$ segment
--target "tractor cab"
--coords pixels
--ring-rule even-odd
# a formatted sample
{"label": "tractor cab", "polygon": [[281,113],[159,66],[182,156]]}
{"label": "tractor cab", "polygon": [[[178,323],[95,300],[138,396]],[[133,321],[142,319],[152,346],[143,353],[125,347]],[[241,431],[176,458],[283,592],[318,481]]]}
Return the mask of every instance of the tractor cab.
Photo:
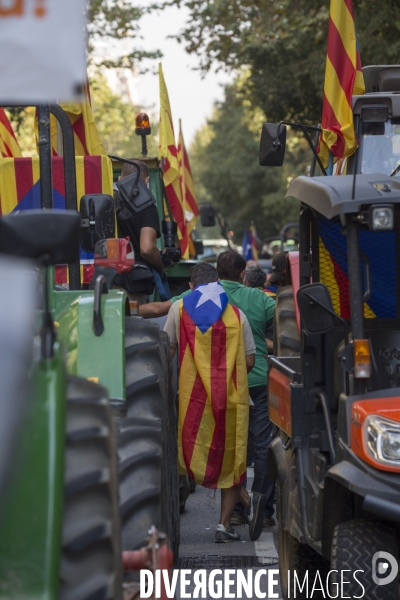
{"label": "tractor cab", "polygon": [[[162,253],[169,265],[165,271],[171,296],[177,295],[189,289],[190,269],[196,261],[182,258],[178,235],[178,228],[173,216],[169,200],[167,195],[163,178],[162,164],[158,157],[148,156],[146,137],[151,134],[151,128],[149,116],[142,112],[137,115],[135,131],[136,135],[140,136],[142,144],[142,152],[139,159],[147,165],[149,172],[149,189],[155,201],[159,217],[160,229],[162,235],[157,241],[157,246]],[[126,158],[111,156],[112,161],[114,186],[116,186],[122,171],[123,164],[130,161]],[[156,286],[154,294],[150,296],[150,301],[160,299],[158,290]],[[194,247],[189,254],[195,254]]]}
{"label": "tractor cab", "polygon": [[[333,591],[341,571],[361,569],[360,579],[370,599],[381,598],[372,559],[375,553],[384,550],[397,558],[400,527],[400,309],[400,182],[396,178],[375,173],[353,176],[297,177],[290,184],[286,195],[300,202],[300,219],[298,269],[292,271],[291,297],[287,287],[278,291],[275,316],[275,356],[269,357],[269,413],[279,432],[270,447],[269,472],[278,480],[279,554],[283,598],[293,597],[293,571],[316,570],[326,574],[335,570],[324,583],[324,589]],[[398,598],[397,561],[392,568],[394,577],[388,585],[392,598]],[[361,588],[353,578],[346,593],[355,598]],[[286,338],[298,344],[289,348],[282,343]]]}
{"label": "tractor cab", "polygon": [[400,65],[373,65],[362,68],[365,84],[365,94],[352,97],[354,128],[359,144],[359,150],[348,159],[340,160],[334,163],[334,156],[330,154],[329,165],[325,170],[316,151],[316,148],[321,130],[319,126],[284,121],[278,124],[264,123],[260,149],[260,166],[279,166],[283,165],[286,143],[286,126],[302,131],[314,155],[314,160],[311,166],[311,177],[317,172],[316,167],[318,163],[321,174],[327,175],[360,174],[381,173],[390,176],[400,176]]}
{"label": "tractor cab", "polygon": [[358,156],[349,160],[349,172],[366,173],[382,173],[386,175],[400,176],[400,65],[393,66],[368,66],[363,69],[366,92],[363,96],[353,96],[353,112],[355,129],[360,145]]}

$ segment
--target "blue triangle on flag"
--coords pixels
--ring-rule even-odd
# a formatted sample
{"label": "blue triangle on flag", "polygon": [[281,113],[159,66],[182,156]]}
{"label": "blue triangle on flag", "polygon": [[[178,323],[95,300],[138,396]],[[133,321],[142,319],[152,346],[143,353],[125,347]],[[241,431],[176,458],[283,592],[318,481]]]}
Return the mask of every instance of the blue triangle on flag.
{"label": "blue triangle on flag", "polygon": [[[12,212],[22,210],[41,209],[41,193],[40,178],[36,183],[27,193],[15,207]],[[53,207],[56,209],[66,209],[66,204],[65,197],[60,194],[54,187],[53,189]]]}
{"label": "blue triangle on flag", "polygon": [[184,308],[200,331],[204,334],[215,323],[220,319],[228,303],[228,298],[226,293],[220,283],[215,282],[204,285],[199,285],[191,293],[184,297],[183,302]]}

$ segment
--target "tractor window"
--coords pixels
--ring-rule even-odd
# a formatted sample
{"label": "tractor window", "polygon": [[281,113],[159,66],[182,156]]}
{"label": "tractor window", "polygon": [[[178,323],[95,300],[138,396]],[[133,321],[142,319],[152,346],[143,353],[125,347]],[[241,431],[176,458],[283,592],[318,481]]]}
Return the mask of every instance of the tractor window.
{"label": "tractor window", "polygon": [[393,172],[400,163],[400,122],[396,123],[397,119],[383,123],[363,123],[363,132],[360,141],[361,165],[361,173],[381,173],[389,175]]}

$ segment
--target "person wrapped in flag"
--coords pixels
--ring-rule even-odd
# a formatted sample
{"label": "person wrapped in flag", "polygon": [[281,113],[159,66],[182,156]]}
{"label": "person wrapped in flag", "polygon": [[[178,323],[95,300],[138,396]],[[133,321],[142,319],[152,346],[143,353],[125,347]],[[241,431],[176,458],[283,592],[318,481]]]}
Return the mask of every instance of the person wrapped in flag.
{"label": "person wrapped in flag", "polygon": [[[199,263],[193,267],[191,275],[191,293],[172,305],[164,330],[169,334],[172,354],[179,347],[179,362],[180,366],[179,393],[178,457],[180,474],[187,474],[199,484],[212,489],[221,489],[221,517],[215,535],[215,542],[239,541],[240,537],[230,525],[230,519],[238,497],[252,509],[253,501],[241,484],[245,474],[249,411],[249,398],[247,373],[254,366],[255,343],[248,321],[243,312],[229,303],[226,292],[218,281],[215,269],[209,263]],[[251,529],[263,515],[250,512],[249,524]]]}

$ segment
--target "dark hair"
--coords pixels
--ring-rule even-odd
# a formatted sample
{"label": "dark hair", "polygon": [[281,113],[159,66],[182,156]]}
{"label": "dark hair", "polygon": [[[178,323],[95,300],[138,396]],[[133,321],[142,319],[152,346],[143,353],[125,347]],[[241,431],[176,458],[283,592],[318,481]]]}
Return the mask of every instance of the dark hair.
{"label": "dark hair", "polygon": [[263,286],[266,281],[266,275],[264,271],[257,265],[250,265],[246,267],[245,274],[245,279],[249,284],[250,287],[259,287]]}
{"label": "dark hair", "polygon": [[218,275],[216,270],[214,266],[209,263],[203,262],[199,262],[191,267],[190,271],[191,281],[194,287],[199,285],[204,284],[215,282],[218,280]]}
{"label": "dark hair", "polygon": [[229,250],[219,254],[217,261],[217,269],[218,275],[220,279],[225,279],[229,280],[238,281],[241,273],[246,267],[246,260],[240,254],[233,250]]}
{"label": "dark hair", "polygon": [[[146,163],[138,159],[134,158],[130,158],[129,160],[133,161],[138,163],[140,168],[140,177],[144,182],[149,175],[148,167]],[[134,165],[127,163],[123,163],[121,174],[121,178],[124,178],[137,171],[136,167]]]}

